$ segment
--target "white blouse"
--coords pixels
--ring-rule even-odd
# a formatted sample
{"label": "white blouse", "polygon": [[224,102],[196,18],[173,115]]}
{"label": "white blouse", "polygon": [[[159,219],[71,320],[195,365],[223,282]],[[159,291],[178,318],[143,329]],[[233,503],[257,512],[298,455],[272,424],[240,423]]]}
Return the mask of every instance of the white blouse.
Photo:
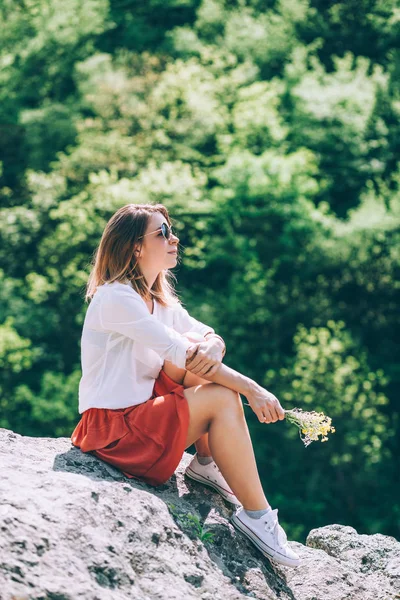
{"label": "white blouse", "polygon": [[129,283],[112,282],[98,287],[88,307],[85,317],[81,340],[81,357],[82,375],[79,385],[79,414],[92,407],[118,409],[142,403],[151,398],[155,381],[166,359],[181,368],[185,368],[187,348],[193,343],[180,335],[190,331],[204,335],[210,332],[215,333],[214,329],[196,320],[178,303],[170,307],[165,307],[154,300],[154,311],[151,315],[145,302]]}

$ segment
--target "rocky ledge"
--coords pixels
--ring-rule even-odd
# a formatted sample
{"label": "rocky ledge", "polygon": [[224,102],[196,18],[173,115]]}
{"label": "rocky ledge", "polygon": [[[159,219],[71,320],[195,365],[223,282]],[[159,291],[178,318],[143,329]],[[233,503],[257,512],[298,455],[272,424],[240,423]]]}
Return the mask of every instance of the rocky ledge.
{"label": "rocky ledge", "polygon": [[304,545],[293,541],[289,543],[302,559],[298,568],[281,567],[268,561],[228,522],[232,511],[219,495],[205,487],[184,477],[184,470],[191,458],[186,452],[175,475],[165,485],[155,488],[124,477],[118,470],[73,447],[68,438],[31,438],[0,428],[0,459],[1,469],[0,492],[0,600],[192,600],[234,600],[248,597],[269,600],[390,600],[400,597],[400,544],[395,538],[378,534],[361,536],[352,527],[335,524],[311,530]]}

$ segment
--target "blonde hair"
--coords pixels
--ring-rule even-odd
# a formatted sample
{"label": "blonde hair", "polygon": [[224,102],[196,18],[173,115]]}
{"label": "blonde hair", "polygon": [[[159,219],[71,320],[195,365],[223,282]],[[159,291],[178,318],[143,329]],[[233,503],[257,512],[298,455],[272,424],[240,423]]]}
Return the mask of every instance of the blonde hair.
{"label": "blonde hair", "polygon": [[131,282],[133,289],[139,293],[141,297],[149,299],[153,298],[164,306],[170,306],[180,301],[170,280],[176,280],[175,275],[168,270],[161,271],[150,289],[135,257],[134,250],[136,244],[142,245],[139,238],[145,234],[152,213],[159,212],[165,217],[169,226],[171,226],[171,221],[166,207],[161,204],[128,204],[117,210],[107,223],[98,246],[94,253],[88,282],[86,287],[85,300],[89,301],[94,295],[98,286],[108,283],[117,282],[126,283],[126,279]]}

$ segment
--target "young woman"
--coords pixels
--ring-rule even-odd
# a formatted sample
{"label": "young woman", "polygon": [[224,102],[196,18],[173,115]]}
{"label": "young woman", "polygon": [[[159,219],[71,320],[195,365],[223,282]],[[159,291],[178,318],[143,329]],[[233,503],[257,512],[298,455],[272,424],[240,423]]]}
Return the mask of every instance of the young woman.
{"label": "young woman", "polygon": [[222,364],[225,344],[212,328],[194,319],[182,306],[169,281],[173,276],[170,271],[178,262],[178,237],[173,234],[168,210],[161,204],[129,205],[119,209],[107,223],[94,258],[85,298],[91,300],[85,318],[81,342],[82,376],[79,388],[79,412],[82,416],[71,437],[73,445],[115,466],[127,476],[157,486],[168,480],[177,468],[185,449],[195,443],[196,453],[186,470],[186,475],[216,489],[225,499],[238,507],[231,520],[268,558],[288,566],[298,566],[300,557],[288,546],[286,534],[278,522],[278,509],[272,510],[263,492],[240,396],[245,396],[260,422],[269,423],[285,417],[278,398],[249,378]]}

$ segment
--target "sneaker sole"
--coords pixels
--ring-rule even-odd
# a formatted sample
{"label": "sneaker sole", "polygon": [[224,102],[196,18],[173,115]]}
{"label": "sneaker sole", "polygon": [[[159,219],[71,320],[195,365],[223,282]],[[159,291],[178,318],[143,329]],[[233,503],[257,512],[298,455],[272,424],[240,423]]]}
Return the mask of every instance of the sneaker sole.
{"label": "sneaker sole", "polygon": [[241,504],[237,504],[230,499],[226,497],[219,487],[215,484],[202,476],[196,473],[189,468],[185,471],[185,475],[192,479],[205,485],[213,489],[219,493],[225,500],[234,506],[241,506]]}
{"label": "sneaker sole", "polygon": [[269,552],[261,545],[263,544],[268,547],[268,545],[261,541],[259,537],[253,532],[239,519],[234,514],[230,520],[235,527],[242,533],[259,549],[262,554],[270,560],[286,566],[296,567],[300,564],[300,559],[291,559],[279,554],[277,556],[275,551],[271,548],[271,552]]}

